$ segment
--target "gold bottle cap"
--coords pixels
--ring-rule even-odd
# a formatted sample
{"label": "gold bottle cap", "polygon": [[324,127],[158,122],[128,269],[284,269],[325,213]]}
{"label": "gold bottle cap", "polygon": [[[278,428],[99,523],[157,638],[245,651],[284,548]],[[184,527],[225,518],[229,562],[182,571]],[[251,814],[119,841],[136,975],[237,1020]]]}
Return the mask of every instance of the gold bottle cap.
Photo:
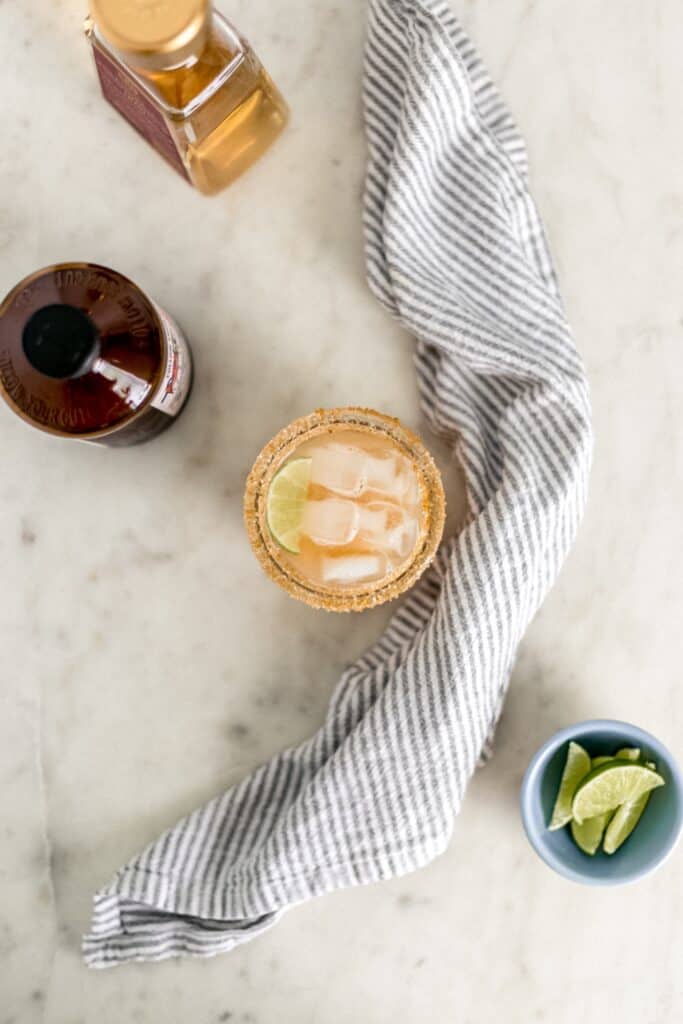
{"label": "gold bottle cap", "polygon": [[209,0],[90,0],[90,13],[97,27],[110,45],[121,52],[140,59],[144,63],[154,62],[162,58],[182,60],[200,45],[206,33],[209,15]]}

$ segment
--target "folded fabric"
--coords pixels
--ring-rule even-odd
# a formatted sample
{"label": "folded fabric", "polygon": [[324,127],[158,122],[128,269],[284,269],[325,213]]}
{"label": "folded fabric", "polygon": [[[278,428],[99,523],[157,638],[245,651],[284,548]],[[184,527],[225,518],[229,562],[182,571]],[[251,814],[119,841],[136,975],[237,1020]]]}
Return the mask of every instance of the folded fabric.
{"label": "folded fabric", "polygon": [[436,0],[371,0],[364,83],[369,159],[365,205],[368,278],[376,296],[417,339],[417,368],[422,407],[431,428],[449,440],[464,466],[471,514],[466,528],[443,545],[432,570],[399,607],[382,639],[342,676],[322,730],[298,748],[284,751],[236,786],[179,823],[123,868],[95,898],[91,932],[84,940],[84,958],[94,967],[180,955],[212,956],[258,935],[292,905],[334,889],[386,879],[423,866],[447,847],[467,784],[495,727],[519,641],[569,551],[584,506],[591,453],[590,411],[585,375],[568,330],[539,216],[527,189],[525,147],[470,43],[446,5]]}

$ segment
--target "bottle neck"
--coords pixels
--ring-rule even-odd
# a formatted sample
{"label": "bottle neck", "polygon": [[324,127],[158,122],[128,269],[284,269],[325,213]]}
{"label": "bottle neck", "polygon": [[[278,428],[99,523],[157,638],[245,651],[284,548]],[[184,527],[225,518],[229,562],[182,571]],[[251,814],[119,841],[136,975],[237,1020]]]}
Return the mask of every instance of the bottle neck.
{"label": "bottle neck", "polygon": [[33,313],[22,330],[22,347],[26,358],[35,371],[45,377],[57,380],[73,379],[84,375],[96,360],[99,350],[99,332],[89,315],[80,308],[67,303],[59,302],[42,306]]}

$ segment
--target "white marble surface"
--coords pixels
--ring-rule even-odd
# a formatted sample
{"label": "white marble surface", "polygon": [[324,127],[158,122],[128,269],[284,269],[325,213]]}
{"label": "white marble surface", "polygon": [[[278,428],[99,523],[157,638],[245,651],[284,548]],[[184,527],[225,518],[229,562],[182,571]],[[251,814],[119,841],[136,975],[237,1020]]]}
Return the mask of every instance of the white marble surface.
{"label": "white marble surface", "polygon": [[530,754],[556,727],[599,714],[635,720],[680,751],[683,717],[681,686],[683,219],[680,44],[683,10],[677,0],[454,0],[507,96],[528,140],[536,194],[546,217],[569,311],[592,378],[597,445],[589,512],[570,562],[523,644],[492,764],[475,779],[449,853],[419,874],[381,886],[337,894],[293,911],[268,935],[224,958],[88,972],[78,955],[92,891],[159,830],[279,749],[314,730],[342,665],[379,632],[385,612],[336,619],[297,605],[262,577],[241,530],[240,505],[244,474],[262,442],[291,417],[323,404],[368,403],[418,423],[410,343],[377,306],[364,285],[359,210],[364,157],[359,91],[365,4],[327,0],[223,0],[221,5],[250,36],[293,105],[293,125],[271,155],[232,190],[209,202],[192,193],[100,100],[80,26],[83,0],[0,0],[3,144],[0,150],[0,291],[40,265],[71,258],[104,262],[127,272],[183,321],[194,345],[199,375],[191,406],[177,427],[147,448],[113,452],[45,440],[1,410],[0,538],[2,683],[0,713],[0,1024],[177,1024],[420,1024],[425,1020],[463,1024],[605,1024],[677,1024],[683,1017],[683,856],[679,853],[655,877],[625,891],[592,891],[563,882],[537,860],[522,836],[516,805],[518,785]]}

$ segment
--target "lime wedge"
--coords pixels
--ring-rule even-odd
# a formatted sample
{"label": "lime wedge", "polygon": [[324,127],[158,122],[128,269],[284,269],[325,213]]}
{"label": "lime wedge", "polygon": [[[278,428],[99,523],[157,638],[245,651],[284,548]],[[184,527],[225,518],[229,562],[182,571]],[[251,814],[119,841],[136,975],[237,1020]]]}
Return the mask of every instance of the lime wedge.
{"label": "lime wedge", "polygon": [[592,857],[598,849],[611,816],[611,812],[607,812],[594,818],[588,819],[581,824],[571,821],[571,833],[574,840],[581,850]]}
{"label": "lime wedge", "polygon": [[640,764],[631,761],[614,759],[593,769],[580,783],[575,793],[572,804],[572,815],[578,824],[615,809],[625,802],[637,800],[646,793],[655,788],[664,784],[662,777],[652,770]]}
{"label": "lime wedge", "polygon": [[641,752],[639,748],[622,748],[615,754],[615,758],[624,760],[639,761]]}
{"label": "lime wedge", "polygon": [[620,760],[638,761],[640,757],[640,750],[637,748],[621,748],[615,755],[609,756],[599,756],[592,758],[591,764],[593,768],[611,761]]}
{"label": "lime wedge", "polygon": [[[606,833],[603,848],[606,853],[613,854],[623,843],[634,830],[640,819],[647,805],[650,795],[651,790],[635,801],[629,801],[621,806],[616,812],[610,823]],[[656,764],[651,761],[646,761],[644,766],[656,772]]]}
{"label": "lime wedge", "polygon": [[605,853],[612,854],[617,850],[634,830],[640,819],[650,798],[650,790],[637,799],[628,801],[618,808],[606,830],[603,848]]}
{"label": "lime wedge", "polygon": [[568,748],[566,760],[549,828],[551,830],[556,830],[565,826],[572,819],[572,801],[580,781],[591,771],[591,759],[585,750],[577,743],[571,741]]}
{"label": "lime wedge", "polygon": [[299,554],[300,528],[310,483],[312,459],[308,458],[299,458],[286,463],[277,473],[271,483],[267,494],[266,515],[268,526],[276,542],[284,549],[295,554]]}

